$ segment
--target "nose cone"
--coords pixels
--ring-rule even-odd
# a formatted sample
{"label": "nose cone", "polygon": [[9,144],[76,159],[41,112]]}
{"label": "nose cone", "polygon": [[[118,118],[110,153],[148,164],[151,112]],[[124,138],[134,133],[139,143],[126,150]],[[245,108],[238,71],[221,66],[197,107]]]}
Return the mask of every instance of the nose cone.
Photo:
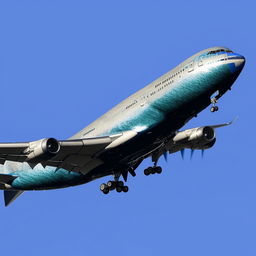
{"label": "nose cone", "polygon": [[236,53],[231,53],[233,54],[229,54],[228,59],[228,60],[232,61],[231,62],[229,65],[230,69],[232,73],[241,72],[245,64],[245,57],[241,55]]}
{"label": "nose cone", "polygon": [[245,57],[241,55],[237,54],[237,57],[234,62],[237,69],[241,71],[243,68],[245,64]]}

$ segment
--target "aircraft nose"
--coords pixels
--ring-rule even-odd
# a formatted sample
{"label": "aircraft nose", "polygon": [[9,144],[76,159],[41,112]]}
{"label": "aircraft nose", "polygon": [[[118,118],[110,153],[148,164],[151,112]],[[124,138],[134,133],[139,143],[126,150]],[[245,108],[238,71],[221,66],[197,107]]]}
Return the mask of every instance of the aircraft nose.
{"label": "aircraft nose", "polygon": [[231,70],[233,73],[236,72],[241,72],[245,64],[245,57],[241,55],[236,53],[231,53],[233,54],[229,54],[228,59],[232,61],[229,65]]}
{"label": "aircraft nose", "polygon": [[239,69],[242,70],[245,64],[245,57],[239,54],[237,54],[237,58],[235,62],[235,66]]}

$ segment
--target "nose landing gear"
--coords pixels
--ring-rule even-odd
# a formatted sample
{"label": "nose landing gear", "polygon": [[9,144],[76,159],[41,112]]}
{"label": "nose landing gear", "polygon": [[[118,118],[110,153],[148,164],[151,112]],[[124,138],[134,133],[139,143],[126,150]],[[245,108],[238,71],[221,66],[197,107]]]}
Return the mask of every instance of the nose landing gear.
{"label": "nose landing gear", "polygon": [[218,106],[212,106],[210,110],[212,112],[214,112],[218,111],[219,107],[218,109]]}
{"label": "nose landing gear", "polygon": [[212,106],[210,110],[211,112],[215,112],[218,111],[219,107],[218,109],[218,106],[216,106],[217,101],[218,101],[217,97],[215,97],[211,99]]}
{"label": "nose landing gear", "polygon": [[216,106],[217,103],[219,98],[225,93],[222,91],[217,90],[212,96],[214,97],[211,98],[211,102],[212,106],[210,110],[211,112],[215,112],[219,110],[218,106]]}

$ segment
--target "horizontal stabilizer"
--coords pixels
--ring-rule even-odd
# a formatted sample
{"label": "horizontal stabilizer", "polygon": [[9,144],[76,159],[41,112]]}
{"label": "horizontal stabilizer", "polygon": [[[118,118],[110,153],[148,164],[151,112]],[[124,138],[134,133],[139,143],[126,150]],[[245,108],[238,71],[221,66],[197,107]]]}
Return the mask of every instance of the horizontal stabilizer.
{"label": "horizontal stabilizer", "polygon": [[11,203],[24,192],[22,191],[4,191],[4,196],[5,206],[7,206]]}

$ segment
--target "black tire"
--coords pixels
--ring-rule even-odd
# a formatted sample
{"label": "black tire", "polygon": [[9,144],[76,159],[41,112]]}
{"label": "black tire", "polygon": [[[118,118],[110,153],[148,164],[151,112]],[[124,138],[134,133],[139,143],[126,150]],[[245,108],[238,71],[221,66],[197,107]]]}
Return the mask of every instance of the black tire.
{"label": "black tire", "polygon": [[122,189],[123,192],[127,193],[129,189],[129,187],[127,186],[123,186]]}
{"label": "black tire", "polygon": [[105,183],[102,183],[100,186],[100,191],[101,189],[102,193],[107,186]]}
{"label": "black tire", "polygon": [[144,170],[144,174],[147,176],[151,174],[150,173],[149,168],[148,168]]}
{"label": "black tire", "polygon": [[118,193],[122,192],[122,187],[118,186],[117,185],[116,190]]}
{"label": "black tire", "polygon": [[161,174],[162,173],[162,169],[159,165],[157,168],[156,166],[156,172],[157,174]]}
{"label": "black tire", "polygon": [[116,186],[115,182],[113,181],[109,181],[107,182],[107,186],[108,186],[110,190],[114,190]]}
{"label": "black tire", "polygon": [[218,106],[215,106],[215,111],[218,111],[219,110]]}
{"label": "black tire", "polygon": [[156,172],[156,167],[150,167],[150,170],[151,174],[155,174]]}
{"label": "black tire", "polygon": [[109,192],[109,188],[107,187],[106,186],[102,192],[105,194],[108,194]]}
{"label": "black tire", "polygon": [[215,107],[211,107],[210,111],[213,112],[215,112],[215,110],[216,112]]}

